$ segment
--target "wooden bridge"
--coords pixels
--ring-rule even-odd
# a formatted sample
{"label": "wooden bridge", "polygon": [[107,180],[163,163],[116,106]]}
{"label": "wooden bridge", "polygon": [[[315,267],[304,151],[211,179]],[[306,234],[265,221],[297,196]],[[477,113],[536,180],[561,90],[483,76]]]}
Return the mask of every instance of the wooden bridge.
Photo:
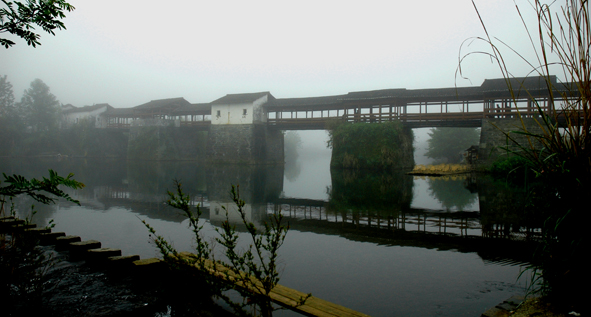
{"label": "wooden bridge", "polygon": [[[512,90],[507,88],[507,81],[503,79],[486,79],[481,86],[428,89],[393,89],[353,92],[342,95],[301,98],[270,99],[263,107],[265,112],[265,121],[269,128],[283,130],[311,130],[326,129],[327,122],[334,120],[343,120],[349,122],[385,122],[397,120],[410,128],[425,127],[480,127],[484,118],[514,118],[519,114],[524,117],[537,117],[540,109],[551,115],[554,108],[550,103],[551,98],[545,79],[540,77],[516,78],[511,81]],[[108,128],[128,128],[133,120],[155,118],[177,120],[179,127],[191,127],[203,130],[208,129],[211,122],[211,103],[192,104],[182,98],[175,98],[152,101],[134,108],[122,109],[113,109],[105,114]],[[558,84],[555,75],[549,78],[556,88],[554,95],[554,102],[578,97],[570,94],[572,83]],[[559,103],[555,108],[560,109]]]}

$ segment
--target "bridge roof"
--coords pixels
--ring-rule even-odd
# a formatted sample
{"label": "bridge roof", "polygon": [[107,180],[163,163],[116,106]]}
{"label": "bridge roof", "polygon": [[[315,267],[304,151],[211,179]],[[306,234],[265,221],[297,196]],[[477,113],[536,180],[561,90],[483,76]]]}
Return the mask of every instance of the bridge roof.
{"label": "bridge roof", "polygon": [[[497,79],[487,79],[479,86],[421,89],[405,89],[405,88],[350,92],[344,95],[301,98],[280,98],[264,104],[268,110],[283,111],[323,110],[353,108],[360,106],[387,105],[398,105],[408,103],[429,102],[464,101],[483,101],[491,98],[495,99],[502,98],[510,99],[512,95],[507,86],[507,81],[502,78]],[[526,97],[525,93],[535,96],[547,95],[546,78],[538,76],[527,77],[513,78],[508,82],[512,85],[514,95],[518,97]],[[557,84],[557,76],[550,76],[550,81],[560,91],[568,91],[567,84]]]}
{"label": "bridge roof", "polygon": [[76,113],[83,112],[89,112],[105,107],[106,107],[108,111],[110,109],[115,109],[107,103],[102,103],[100,104],[96,104],[91,106],[77,107],[71,106],[73,107],[63,111],[62,110],[62,114]]}
{"label": "bridge roof", "polygon": [[334,96],[311,97],[299,98],[285,98],[275,99],[265,104],[265,107],[270,108],[268,107],[294,108],[314,106],[320,106],[318,105],[327,106],[334,105],[338,107],[342,106],[342,100],[345,95],[336,95]]}
{"label": "bridge roof", "polygon": [[[481,87],[483,91],[507,91],[509,82],[511,86],[514,90],[524,89],[525,90],[534,90],[547,89],[546,78],[539,76],[533,77],[518,77],[507,80],[503,78],[491,79],[485,79]],[[557,81],[557,77],[553,75],[549,79],[552,84],[556,87]]]}
{"label": "bridge roof", "polygon": [[158,109],[175,109],[184,106],[192,105],[188,101],[181,97],[177,98],[173,98],[154,100],[132,108],[137,111],[144,111]]}
{"label": "bridge roof", "polygon": [[172,115],[204,115],[211,114],[211,104],[209,103],[198,103],[196,104],[190,104],[182,105],[172,111]]}
{"label": "bridge roof", "polygon": [[236,104],[251,103],[265,96],[268,96],[268,102],[276,99],[270,94],[272,93],[268,92],[247,93],[235,94],[229,94],[214,101],[210,103],[210,105],[229,104]]}

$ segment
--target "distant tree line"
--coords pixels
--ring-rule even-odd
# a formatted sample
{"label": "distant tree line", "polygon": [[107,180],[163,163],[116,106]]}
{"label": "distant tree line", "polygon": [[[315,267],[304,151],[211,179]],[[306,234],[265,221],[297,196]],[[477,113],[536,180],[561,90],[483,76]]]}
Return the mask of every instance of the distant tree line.
{"label": "distant tree line", "polygon": [[428,134],[430,138],[428,141],[428,148],[425,154],[428,157],[436,159],[436,161],[450,163],[458,163],[462,161],[462,155],[470,146],[479,144],[480,136],[480,132],[479,128],[454,128],[443,127],[439,128],[432,128]]}
{"label": "distant tree line", "polygon": [[20,101],[15,100],[13,88],[6,75],[0,77],[0,145],[2,149],[2,155],[35,155],[50,152],[62,153],[75,152],[84,152],[85,145],[93,143],[89,139],[93,132],[83,120],[78,124],[70,127],[76,131],[60,133],[61,115],[62,106],[56,96],[51,93],[49,88],[40,78],[32,81],[29,88],[24,91]]}
{"label": "distant tree line", "polygon": [[20,102],[15,102],[12,85],[6,75],[0,78],[0,119],[9,124],[14,132],[23,132],[28,130],[35,132],[49,132],[59,128],[60,112],[61,107],[59,102],[55,95],[50,92],[50,88],[40,79],[36,79],[31,82],[30,87],[24,91]]}

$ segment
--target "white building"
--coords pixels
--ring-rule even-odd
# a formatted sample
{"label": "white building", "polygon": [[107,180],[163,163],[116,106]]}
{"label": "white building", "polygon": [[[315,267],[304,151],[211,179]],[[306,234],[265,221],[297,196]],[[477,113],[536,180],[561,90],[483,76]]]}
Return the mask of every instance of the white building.
{"label": "white building", "polygon": [[62,110],[62,128],[68,128],[75,124],[79,123],[83,120],[93,120],[95,127],[103,127],[107,123],[105,119],[100,115],[108,110],[114,108],[105,102],[101,104],[96,104],[92,106],[85,106],[80,108],[69,105],[67,105],[68,107]]}
{"label": "white building", "polygon": [[229,94],[221,98],[211,102],[211,125],[222,125],[257,124],[266,122],[266,118],[262,106],[267,102],[276,99],[268,92],[258,92],[260,93]]}

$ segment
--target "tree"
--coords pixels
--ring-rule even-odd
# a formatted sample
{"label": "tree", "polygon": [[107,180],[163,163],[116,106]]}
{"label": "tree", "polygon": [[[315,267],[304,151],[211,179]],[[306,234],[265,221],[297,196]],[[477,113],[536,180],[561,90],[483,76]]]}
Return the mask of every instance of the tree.
{"label": "tree", "polygon": [[[16,1],[11,1],[1,0],[5,7],[0,10],[0,33],[9,33],[17,36],[25,40],[27,44],[32,46],[41,45],[39,41],[41,35],[36,32],[34,25],[41,27],[46,32],[55,35],[55,30],[67,29],[61,19],[65,18],[65,11],[70,12],[74,10],[74,6],[63,0],[28,0],[24,3]],[[7,48],[15,44],[12,40],[0,38],[0,44]]]}
{"label": "tree", "polygon": [[41,79],[35,79],[31,84],[30,88],[24,91],[23,97],[18,105],[19,110],[27,125],[31,127],[35,131],[51,131],[58,127],[59,102],[55,96],[51,94],[48,86]]}
{"label": "tree", "polygon": [[298,150],[302,148],[302,141],[300,136],[297,132],[293,131],[288,131],[290,132],[285,133],[284,140],[284,144],[285,156],[287,160],[293,159],[294,161],[298,156]]}
{"label": "tree", "polygon": [[479,143],[480,134],[478,128],[434,128],[429,131],[428,149],[425,155],[428,157],[438,159],[447,159],[447,163],[458,163],[462,160],[460,154],[471,146]]}
{"label": "tree", "polygon": [[0,117],[4,117],[6,115],[10,108],[14,106],[14,96],[13,92],[12,85],[7,79],[7,75],[2,76],[4,77],[0,77]]}
{"label": "tree", "polygon": [[20,134],[22,130],[22,123],[15,110],[14,96],[13,92],[12,85],[7,79],[6,75],[0,78],[0,148],[4,155],[11,153],[11,151],[18,142]]}

